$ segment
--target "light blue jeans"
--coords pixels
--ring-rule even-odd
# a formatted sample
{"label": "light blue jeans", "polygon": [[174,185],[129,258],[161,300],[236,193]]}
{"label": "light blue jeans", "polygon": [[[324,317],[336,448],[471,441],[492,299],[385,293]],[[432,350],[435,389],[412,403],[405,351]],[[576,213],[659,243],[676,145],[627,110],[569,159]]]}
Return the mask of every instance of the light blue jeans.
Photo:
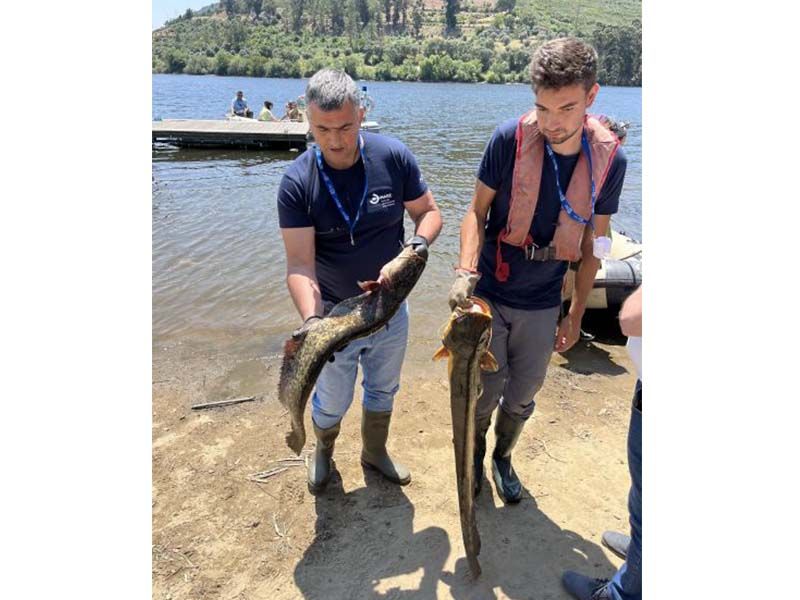
{"label": "light blue jeans", "polygon": [[392,411],[394,397],[399,389],[400,375],[407,345],[409,319],[407,302],[404,302],[395,315],[384,328],[369,336],[352,342],[343,350],[335,353],[335,361],[325,365],[317,381],[312,400],[312,419],[319,428],[327,429],[339,423],[352,403],[359,361],[362,369],[363,407],[367,410],[377,412]]}

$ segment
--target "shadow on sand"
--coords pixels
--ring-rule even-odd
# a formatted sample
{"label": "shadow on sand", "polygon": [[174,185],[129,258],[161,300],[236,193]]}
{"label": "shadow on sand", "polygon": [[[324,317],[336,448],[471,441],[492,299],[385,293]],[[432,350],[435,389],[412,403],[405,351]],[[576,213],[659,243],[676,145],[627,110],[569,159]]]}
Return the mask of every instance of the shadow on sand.
{"label": "shadow on sand", "polygon": [[[339,473],[335,471],[324,493],[316,497],[316,522],[314,539],[295,569],[295,580],[304,598],[310,600],[372,598],[436,598],[436,587],[450,550],[450,543],[444,528],[430,527],[418,532],[413,532],[414,508],[401,487],[387,482],[374,471],[364,470],[366,486],[345,493]],[[417,590],[380,589],[380,582],[385,579],[416,572],[422,569],[422,576]]]}
{"label": "shadow on sand", "polygon": [[455,573],[445,573],[442,579],[449,587],[448,596],[458,600],[479,600],[503,597],[530,600],[566,599],[571,597],[561,588],[560,579],[564,570],[573,570],[597,576],[610,576],[617,569],[607,558],[600,546],[571,531],[563,529],[540,510],[529,490],[523,486],[523,498],[519,504],[495,506],[494,485],[484,476],[481,492],[475,504],[482,548],[479,557],[483,573],[477,580],[471,578],[469,568],[465,557],[459,558],[455,565]]}
{"label": "shadow on sand", "polygon": [[[482,548],[479,558],[484,573],[476,580],[472,578],[465,557],[457,558],[454,572],[442,570],[451,552],[451,541],[443,528],[432,527],[413,533],[414,508],[400,487],[387,483],[371,472],[365,472],[367,486],[345,494],[339,474],[335,472],[326,492],[316,498],[317,517],[314,540],[295,569],[295,581],[305,600],[380,598],[427,600],[450,597],[460,600],[508,598],[544,600],[569,597],[560,587],[561,573],[566,569],[607,576],[616,571],[599,546],[570,531],[562,529],[542,512],[526,488],[518,505],[494,507],[494,487],[485,477],[476,508]],[[391,587],[381,583],[383,579],[413,574],[414,589]],[[459,530],[453,544],[461,548]],[[441,582],[446,586],[438,596],[437,589]]]}

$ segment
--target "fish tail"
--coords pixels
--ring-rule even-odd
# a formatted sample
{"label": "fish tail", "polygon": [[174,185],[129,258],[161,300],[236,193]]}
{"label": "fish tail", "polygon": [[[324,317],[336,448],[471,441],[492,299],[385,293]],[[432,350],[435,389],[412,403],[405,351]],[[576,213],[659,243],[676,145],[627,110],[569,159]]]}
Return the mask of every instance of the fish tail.
{"label": "fish tail", "polygon": [[298,431],[296,431],[293,424],[291,431],[286,434],[285,440],[290,449],[295,452],[295,454],[299,456],[303,448],[305,442],[304,437],[305,439],[304,431],[302,434]]}

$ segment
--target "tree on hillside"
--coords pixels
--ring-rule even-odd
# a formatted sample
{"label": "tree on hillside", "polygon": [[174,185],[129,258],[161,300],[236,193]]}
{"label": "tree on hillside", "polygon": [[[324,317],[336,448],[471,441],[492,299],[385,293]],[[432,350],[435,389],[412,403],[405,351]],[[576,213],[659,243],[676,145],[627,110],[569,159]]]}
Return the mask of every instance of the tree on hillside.
{"label": "tree on hillside", "polygon": [[291,29],[296,33],[300,33],[302,28],[303,20],[303,16],[305,9],[305,0],[293,0],[288,3],[290,14],[290,20],[289,18]]}
{"label": "tree on hillside", "polygon": [[641,22],[637,20],[630,26],[599,25],[592,34],[591,41],[598,53],[598,78],[601,84],[612,85],[626,85],[641,86]]}
{"label": "tree on hillside", "polygon": [[402,0],[401,5],[402,21],[402,25],[405,31],[408,25],[408,11],[410,3],[410,0]]}
{"label": "tree on hillside", "polygon": [[254,14],[255,18],[258,18],[262,10],[263,0],[247,0],[247,4],[248,10]]}
{"label": "tree on hillside", "polygon": [[504,11],[509,12],[513,11],[516,5],[516,0],[497,0],[494,8],[498,11]]}
{"label": "tree on hillside", "polygon": [[446,0],[445,13],[445,35],[454,35],[458,33],[457,15],[460,10],[460,4],[459,0]]}
{"label": "tree on hillside", "polygon": [[318,33],[325,33],[327,28],[326,24],[329,6],[325,0],[307,0],[305,13],[307,18],[308,24],[313,32]]}
{"label": "tree on hillside", "polygon": [[394,0],[393,29],[396,32],[406,32],[407,20],[408,0]]}
{"label": "tree on hillside", "polygon": [[392,19],[392,10],[393,0],[382,0],[383,7],[385,15],[384,22],[387,32],[390,31]]}
{"label": "tree on hillside", "polygon": [[339,0],[330,0],[330,10],[331,32],[334,35],[341,35],[345,28],[345,15],[344,8]]}
{"label": "tree on hillside", "polygon": [[359,13],[355,2],[347,2],[344,8],[344,13],[343,17],[344,21],[344,28],[348,38],[351,48],[358,38],[361,30],[360,19]]}
{"label": "tree on hillside", "polygon": [[419,38],[422,32],[423,18],[423,13],[424,7],[423,0],[416,0],[412,8],[411,22],[412,20],[411,29],[411,33],[415,38]]}
{"label": "tree on hillside", "polygon": [[359,16],[362,28],[366,26],[370,22],[371,18],[371,13],[369,4],[368,0],[355,0],[355,6]]}
{"label": "tree on hillside", "polygon": [[241,20],[235,19],[228,22],[226,36],[226,48],[231,52],[235,54],[239,53],[244,46],[247,38],[247,29],[244,23]]}
{"label": "tree on hillside", "polygon": [[225,11],[229,19],[231,17],[235,14],[236,8],[236,0],[223,0],[222,4]]}

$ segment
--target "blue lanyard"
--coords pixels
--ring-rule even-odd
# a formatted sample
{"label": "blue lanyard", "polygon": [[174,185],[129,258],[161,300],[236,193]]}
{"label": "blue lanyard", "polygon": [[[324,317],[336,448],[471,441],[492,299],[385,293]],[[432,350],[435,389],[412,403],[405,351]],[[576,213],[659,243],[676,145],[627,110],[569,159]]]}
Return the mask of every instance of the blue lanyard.
{"label": "blue lanyard", "polygon": [[350,232],[351,245],[355,247],[354,236],[354,231],[361,215],[362,208],[368,192],[367,170],[365,160],[363,148],[364,143],[363,138],[359,137],[359,150],[364,169],[364,191],[354,219],[352,222],[339,199],[338,195],[332,182],[324,169],[322,158],[322,154],[318,146],[315,146],[315,153],[318,169],[326,186],[340,213],[348,227]]}
{"label": "blue lanyard", "polygon": [[583,218],[573,210],[560,185],[558,165],[553,152],[548,142],[545,139],[545,147],[553,165],[555,172],[556,185],[561,205],[570,218],[578,222],[586,225],[587,224],[594,228],[591,218],[594,214],[594,209],[596,200],[595,191],[595,183],[592,176],[592,159],[587,137],[584,130],[581,137],[581,146],[587,157],[591,184],[591,212],[589,221]]}

